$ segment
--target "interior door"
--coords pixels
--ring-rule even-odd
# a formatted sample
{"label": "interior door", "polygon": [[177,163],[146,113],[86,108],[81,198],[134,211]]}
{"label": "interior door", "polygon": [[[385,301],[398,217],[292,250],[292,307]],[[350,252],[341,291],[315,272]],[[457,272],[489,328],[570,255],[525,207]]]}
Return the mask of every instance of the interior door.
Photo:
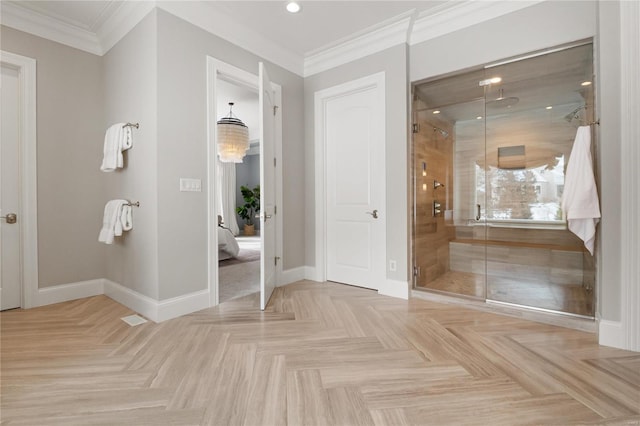
{"label": "interior door", "polygon": [[359,80],[340,87],[336,94],[324,100],[324,133],[326,152],[326,180],[327,280],[374,289],[379,289],[386,276],[385,164],[384,160],[385,144],[384,76],[377,81]]}
{"label": "interior door", "polygon": [[16,308],[21,306],[21,299],[22,279],[20,269],[21,262],[20,255],[20,229],[17,221],[21,219],[19,209],[20,205],[19,170],[18,166],[19,162],[19,77],[18,70],[2,64],[1,71],[1,123],[0,178],[0,231],[0,310]]}
{"label": "interior door", "polygon": [[275,152],[275,100],[271,82],[264,64],[259,62],[259,94],[260,116],[260,158],[261,162],[260,173],[260,220],[262,221],[260,234],[261,248],[260,305],[264,311],[275,286],[276,282],[276,265],[277,261],[276,252],[276,222],[275,217],[276,211],[275,200],[276,188],[275,169],[276,165]]}

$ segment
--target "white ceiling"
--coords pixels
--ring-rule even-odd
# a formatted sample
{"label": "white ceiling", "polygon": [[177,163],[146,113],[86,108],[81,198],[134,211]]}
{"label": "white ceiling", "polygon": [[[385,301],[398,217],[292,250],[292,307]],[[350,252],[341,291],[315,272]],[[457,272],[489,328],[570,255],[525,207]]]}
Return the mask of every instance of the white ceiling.
{"label": "white ceiling", "polygon": [[296,14],[291,14],[285,10],[286,1],[215,1],[207,3],[215,10],[219,10],[235,18],[245,26],[250,28],[267,38],[299,55],[305,56],[327,46],[332,45],[370,27],[414,9],[420,11],[439,6],[447,1],[421,1],[301,1],[302,11]]}
{"label": "white ceiling", "polygon": [[402,42],[415,43],[527,7],[544,0],[524,0],[520,1],[492,0],[477,1],[463,0],[382,1],[359,0],[345,1],[323,0],[301,0],[302,11],[295,15],[285,11],[286,0],[246,1],[242,0],[228,1],[133,1],[93,0],[60,1],[2,0],[2,24],[96,54],[103,55],[156,6],[300,75],[309,75],[398,44]]}

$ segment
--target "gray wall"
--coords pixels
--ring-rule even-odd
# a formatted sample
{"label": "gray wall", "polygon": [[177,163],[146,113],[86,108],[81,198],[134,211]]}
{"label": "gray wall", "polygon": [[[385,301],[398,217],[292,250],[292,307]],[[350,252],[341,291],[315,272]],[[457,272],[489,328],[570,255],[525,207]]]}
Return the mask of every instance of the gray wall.
{"label": "gray wall", "polygon": [[620,142],[621,138],[620,67],[621,63],[620,46],[620,7],[618,1],[599,2],[599,36],[597,40],[597,96],[596,103],[599,107],[598,116],[601,122],[599,136],[600,146],[598,158],[599,167],[602,220],[600,226],[599,252],[600,264],[598,276],[600,285],[598,290],[601,317],[608,320],[617,321],[621,320],[621,263],[621,218],[620,214],[621,196],[620,184],[621,180],[621,151]]}
{"label": "gray wall", "polygon": [[595,36],[597,24],[596,1],[548,1],[436,38],[410,47],[410,78],[412,82],[496,61],[541,49]]}
{"label": "gray wall", "polygon": [[114,244],[107,247],[107,278],[115,282],[154,299],[158,299],[158,191],[157,176],[161,173],[158,169],[157,110],[157,14],[153,11],[104,56],[104,90],[105,118],[100,127],[103,131],[109,125],[121,122],[138,122],[141,128],[133,130],[133,147],[125,153],[125,167],[111,173],[104,173],[105,191],[103,203],[110,199],[123,198],[133,201],[140,201],[141,205],[133,210],[133,229],[115,240]]}
{"label": "gray wall", "polygon": [[394,280],[408,281],[409,236],[407,210],[408,212],[408,117],[407,46],[403,44],[390,48],[378,53],[312,76],[305,78],[305,136],[306,154],[305,158],[306,172],[306,214],[308,219],[306,229],[306,265],[315,265],[315,244],[314,231],[315,209],[315,193],[314,122],[314,95],[317,91],[379,72],[385,71],[386,121],[386,206],[384,212],[387,216],[387,265],[389,259],[397,260],[397,272],[387,271],[387,277]]}
{"label": "gray wall", "polygon": [[100,170],[104,133],[103,110],[103,77],[100,57],[35,36],[2,26],[1,31],[1,49],[37,60],[37,168],[38,216],[38,268],[40,288],[105,277],[104,245],[98,243],[97,238],[102,222],[103,201],[103,177]]}
{"label": "gray wall", "polygon": [[[256,74],[260,58],[220,38],[206,32],[164,11],[158,11],[158,186],[159,299],[165,299],[207,288],[207,187],[206,55],[210,56]],[[283,87],[283,172],[284,178],[283,199],[284,231],[283,261],[285,269],[304,265],[304,227],[303,184],[304,180],[303,161],[304,157],[303,138],[303,78],[267,62],[271,79]],[[201,178],[203,185],[203,192],[178,192],[179,177]]]}

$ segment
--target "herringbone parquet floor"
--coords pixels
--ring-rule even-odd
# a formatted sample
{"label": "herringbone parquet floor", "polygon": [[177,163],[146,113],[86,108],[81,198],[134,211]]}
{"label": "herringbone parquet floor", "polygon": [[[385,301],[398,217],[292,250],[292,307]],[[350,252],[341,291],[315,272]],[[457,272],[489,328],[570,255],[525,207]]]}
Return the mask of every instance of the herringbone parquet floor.
{"label": "herringbone parquet floor", "polygon": [[627,425],[640,423],[640,354],[598,346],[595,335],[533,322],[414,299],[407,302],[378,295],[372,291],[337,284],[301,282],[276,289],[267,312],[261,313],[253,295],[159,324],[149,323],[131,328],[119,319],[132,312],[106,297],[100,296],[24,311],[2,312],[1,425],[361,425],[447,424],[508,425],[531,424],[594,424]]}

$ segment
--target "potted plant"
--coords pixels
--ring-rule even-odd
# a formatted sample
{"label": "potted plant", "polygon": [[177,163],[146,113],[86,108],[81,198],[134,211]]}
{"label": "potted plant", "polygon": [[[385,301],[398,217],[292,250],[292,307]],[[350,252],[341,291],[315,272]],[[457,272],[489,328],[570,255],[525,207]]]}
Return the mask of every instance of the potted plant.
{"label": "potted plant", "polygon": [[255,235],[255,229],[254,220],[255,216],[260,210],[260,189],[259,185],[252,189],[243,185],[241,187],[241,193],[244,199],[245,203],[244,205],[236,207],[236,210],[239,216],[245,221],[244,228],[244,235],[248,236]]}

